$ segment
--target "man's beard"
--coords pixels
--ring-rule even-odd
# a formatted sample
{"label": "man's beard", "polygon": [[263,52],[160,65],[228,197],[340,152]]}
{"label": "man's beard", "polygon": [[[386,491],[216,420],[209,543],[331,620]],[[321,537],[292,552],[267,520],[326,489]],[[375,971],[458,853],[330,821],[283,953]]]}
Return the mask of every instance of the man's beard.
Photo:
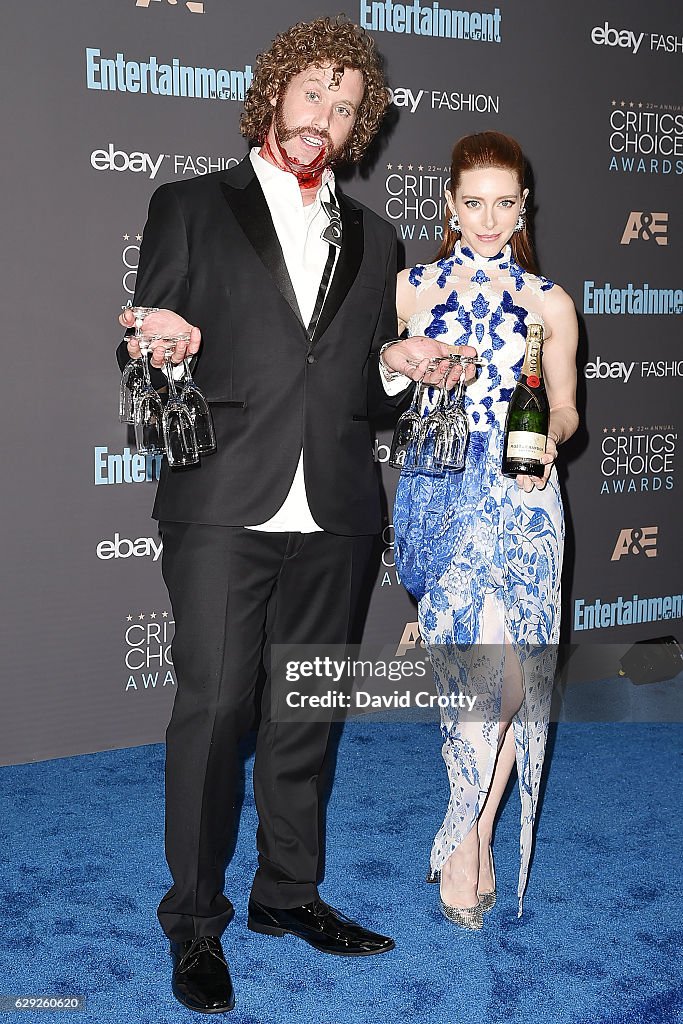
{"label": "man's beard", "polygon": [[[335,147],[331,137],[326,130],[309,126],[290,127],[286,124],[282,111],[282,103],[278,100],[274,115],[274,132],[277,152],[273,153],[266,141],[271,156],[280,166],[294,174],[302,188],[319,187],[324,168],[339,160],[343,152],[343,147]],[[322,139],[323,145],[318,154],[308,163],[304,163],[289,155],[283,145],[297,136],[310,136]]]}

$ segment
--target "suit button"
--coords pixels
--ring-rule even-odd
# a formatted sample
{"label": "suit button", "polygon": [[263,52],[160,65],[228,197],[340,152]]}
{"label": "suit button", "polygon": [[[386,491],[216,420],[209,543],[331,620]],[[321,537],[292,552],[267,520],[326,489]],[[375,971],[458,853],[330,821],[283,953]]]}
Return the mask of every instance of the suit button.
{"label": "suit button", "polygon": [[307,357],[307,361],[310,365],[311,364],[315,363],[316,359],[314,355],[310,354]]}

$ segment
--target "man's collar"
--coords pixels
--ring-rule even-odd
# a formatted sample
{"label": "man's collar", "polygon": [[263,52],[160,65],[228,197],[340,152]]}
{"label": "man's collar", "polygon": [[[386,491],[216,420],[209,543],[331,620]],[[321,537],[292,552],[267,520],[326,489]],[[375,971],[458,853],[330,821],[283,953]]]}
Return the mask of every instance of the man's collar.
{"label": "man's collar", "polygon": [[[285,190],[285,195],[290,196],[294,202],[295,195],[303,205],[299,185],[293,174],[278,167],[269,161],[260,156],[260,147],[252,147],[249,153],[250,160],[259,180],[262,185],[266,185],[277,182],[279,186]],[[316,202],[320,202],[322,198],[326,198],[325,185],[329,188],[330,193],[334,195],[336,190],[335,177],[331,168],[327,167],[323,170],[321,187],[316,194]]]}

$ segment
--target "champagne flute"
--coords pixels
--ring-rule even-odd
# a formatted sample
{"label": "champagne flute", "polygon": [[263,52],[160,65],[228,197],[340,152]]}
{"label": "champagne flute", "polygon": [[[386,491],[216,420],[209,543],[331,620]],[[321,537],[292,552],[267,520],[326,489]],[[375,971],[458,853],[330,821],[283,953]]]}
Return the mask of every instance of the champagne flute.
{"label": "champagne flute", "polygon": [[469,436],[469,425],[464,406],[465,382],[462,377],[457,383],[454,389],[449,403],[446,408],[446,417],[448,425],[449,434],[443,454],[443,461],[444,469],[456,471],[460,471],[464,468],[466,448]]}
{"label": "champagne flute", "polygon": [[185,358],[183,363],[184,367],[184,376],[180,399],[188,408],[192,418],[197,444],[199,454],[209,454],[216,449],[215,433],[209,406],[203,394],[193,380],[190,370],[189,359]]}
{"label": "champagne flute", "polygon": [[143,336],[142,325],[147,315],[159,309],[155,307],[131,307],[135,320],[135,337],[140,348],[143,373],[143,381],[135,396],[133,411],[137,451],[141,454],[150,455],[163,455],[165,451],[163,432],[163,415],[164,409],[162,399],[152,385],[148,357],[150,342],[155,339]]}
{"label": "champagne flute", "polygon": [[405,472],[411,472],[414,466],[414,460],[415,450],[420,433],[422,418],[421,410],[425,388],[422,382],[418,382],[415,386],[412,402],[410,408],[402,414],[396,424],[392,441],[388,464]]}
{"label": "champagne flute", "polygon": [[178,393],[171,360],[174,349],[178,341],[187,341],[188,335],[162,338],[165,344],[164,359],[165,368],[168,379],[169,397],[163,412],[162,422],[165,447],[169,466],[188,466],[199,462],[199,451],[191,412]]}

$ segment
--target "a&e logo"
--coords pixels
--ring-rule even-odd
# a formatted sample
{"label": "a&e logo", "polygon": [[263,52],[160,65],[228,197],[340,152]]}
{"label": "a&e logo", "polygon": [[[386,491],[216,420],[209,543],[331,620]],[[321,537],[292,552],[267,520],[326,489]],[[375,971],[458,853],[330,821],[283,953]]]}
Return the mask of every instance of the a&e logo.
{"label": "a&e logo", "polygon": [[629,214],[620,244],[629,245],[633,240],[648,241],[656,241],[658,245],[666,246],[668,242],[668,212],[640,212],[634,211]]}
{"label": "a&e logo", "polygon": [[623,556],[645,554],[648,558],[657,557],[657,542],[658,526],[645,527],[621,530],[611,557],[611,561],[619,561]]}
{"label": "a&e logo", "polygon": [[[186,0],[185,6],[190,12],[202,14],[204,13],[204,3],[199,0]],[[162,0],[136,0],[136,7],[148,8],[151,2],[162,2]],[[175,6],[178,2],[178,0],[165,0],[170,4]]]}

